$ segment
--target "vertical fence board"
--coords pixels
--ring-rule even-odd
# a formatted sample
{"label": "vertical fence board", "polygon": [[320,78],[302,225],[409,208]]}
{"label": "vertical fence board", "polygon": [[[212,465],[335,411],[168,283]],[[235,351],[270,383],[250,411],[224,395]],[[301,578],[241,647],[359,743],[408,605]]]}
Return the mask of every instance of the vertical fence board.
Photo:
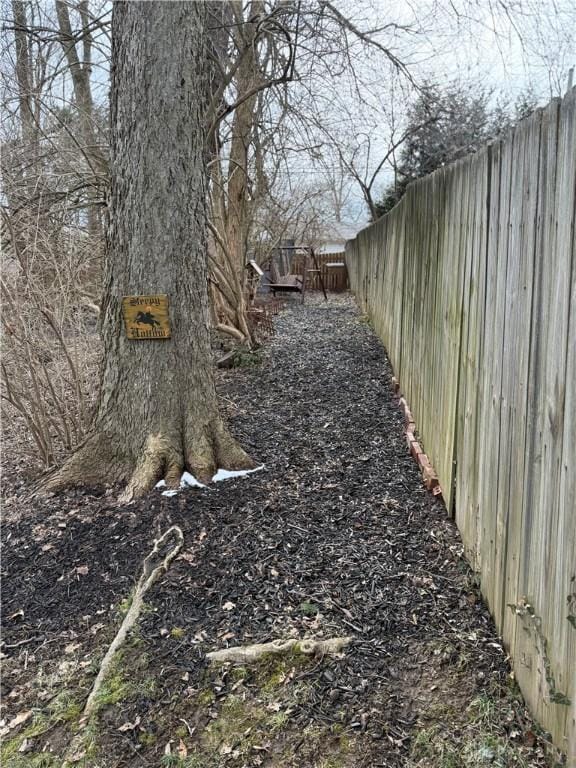
{"label": "vertical fence board", "polygon": [[480,375],[482,367],[484,337],[486,277],[486,217],[489,152],[485,148],[475,156],[469,181],[471,191],[469,240],[467,250],[469,265],[465,282],[468,289],[465,297],[462,338],[460,382],[458,410],[458,429],[456,441],[459,448],[456,469],[456,521],[462,533],[467,557],[474,568],[479,567],[479,540],[478,523],[479,501],[479,476],[478,467],[481,435],[480,426],[482,396]]}
{"label": "vertical fence board", "polygon": [[506,253],[499,246],[499,235],[502,218],[501,211],[501,202],[507,191],[503,186],[502,157],[502,143],[498,142],[489,148],[489,215],[486,252],[486,292],[483,336],[484,340],[483,366],[481,374],[481,405],[479,429],[482,435],[479,454],[479,503],[481,514],[478,528],[479,552],[478,557],[482,589],[493,615],[496,589],[495,573],[497,530],[497,487],[500,427],[501,373],[502,369],[501,344],[503,322],[501,310],[503,302],[498,297],[503,283],[498,277],[507,270]]}

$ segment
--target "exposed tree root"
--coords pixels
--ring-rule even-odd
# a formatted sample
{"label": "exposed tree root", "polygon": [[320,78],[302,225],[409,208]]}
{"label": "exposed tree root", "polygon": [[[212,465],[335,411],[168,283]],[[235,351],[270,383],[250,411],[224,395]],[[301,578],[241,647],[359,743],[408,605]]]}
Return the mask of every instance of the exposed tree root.
{"label": "exposed tree root", "polygon": [[162,435],[158,434],[148,436],[143,452],[138,461],[135,469],[125,489],[119,498],[119,503],[127,503],[151,490],[160,479],[165,479],[168,488],[178,488],[183,469],[184,461],[182,453],[175,448],[173,442]]}
{"label": "exposed tree root", "polygon": [[[142,573],[134,590],[130,606],[117,633],[104,657],[83,711],[83,717],[87,717],[93,712],[97,699],[98,693],[113,661],[114,657],[125,641],[129,631],[135,624],[142,610],[144,596],[151,587],[168,569],[171,563],[181,550],[184,539],[182,530],[177,526],[172,526],[156,541],[152,550],[143,561]],[[168,544],[170,539],[174,539],[172,548],[165,555],[162,551]]]}
{"label": "exposed tree root", "polygon": [[307,655],[336,655],[352,642],[353,637],[336,637],[323,640],[308,638],[301,640],[296,639],[280,640],[275,640],[267,643],[244,646],[237,646],[210,652],[205,655],[210,661],[219,662],[247,663],[257,660],[266,654],[280,654],[289,652],[295,649]]}
{"label": "exposed tree root", "polygon": [[129,476],[128,461],[125,455],[119,454],[113,455],[108,450],[109,442],[106,437],[91,433],[82,444],[77,447],[72,455],[67,458],[62,466],[56,468],[43,476],[32,489],[32,495],[40,495],[59,492],[69,488],[82,486],[89,487],[98,487],[125,482]]}
{"label": "exposed tree root", "polygon": [[[256,465],[227,430],[220,418],[216,418],[207,425],[200,426],[190,423],[185,425],[185,435],[162,433],[149,435],[135,461],[111,451],[112,438],[92,434],[62,466],[43,478],[33,491],[37,494],[56,492],[75,486],[100,486],[127,482],[119,498],[120,504],[126,504],[150,491],[158,481],[164,479],[168,488],[178,489],[183,471],[188,469],[201,483],[208,484],[218,468],[233,470],[253,469]],[[119,452],[126,449],[119,445]]]}

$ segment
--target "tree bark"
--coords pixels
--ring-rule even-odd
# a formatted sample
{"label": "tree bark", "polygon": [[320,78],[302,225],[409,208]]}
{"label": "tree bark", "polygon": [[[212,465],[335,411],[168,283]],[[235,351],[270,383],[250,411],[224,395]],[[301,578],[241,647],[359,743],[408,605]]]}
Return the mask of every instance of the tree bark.
{"label": "tree bark", "polygon": [[[123,502],[144,493],[163,477],[170,488],[177,486],[184,468],[206,482],[218,468],[250,468],[254,464],[227,431],[218,413],[210,348],[207,287],[205,119],[211,76],[207,47],[207,4],[200,2],[120,2],[114,3],[112,23],[111,136],[112,150],[110,212],[106,254],[102,328],[104,356],[99,402],[91,431],[85,443],[44,485],[48,491],[72,485],[127,481]],[[171,338],[158,340],[128,340],[124,330],[121,305],[123,295],[169,294]]]}
{"label": "tree bark", "polygon": [[80,133],[83,144],[82,149],[91,172],[91,189],[89,193],[92,203],[87,207],[88,232],[98,242],[103,234],[99,206],[96,201],[103,196],[108,181],[109,171],[108,162],[100,145],[95,127],[93,102],[90,78],[92,67],[92,36],[89,30],[88,0],[81,0],[78,5],[83,27],[82,62],[79,56],[71,25],[68,5],[62,0],[56,0],[56,9],[62,47],[68,66],[73,84],[75,104],[78,114]]}
{"label": "tree bark", "polygon": [[[232,260],[232,264],[243,289],[245,285],[245,263],[248,235],[250,202],[248,188],[249,184],[248,165],[249,151],[254,130],[255,116],[254,111],[257,101],[257,92],[243,102],[235,111],[232,126],[230,154],[228,165],[227,196],[228,200],[226,230],[227,246]],[[256,45],[257,24],[253,22],[245,24],[245,47],[235,80],[239,99],[252,90],[258,78],[258,67]],[[252,0],[248,13],[249,20],[257,18],[264,12],[263,3],[259,0]],[[242,2],[236,2],[238,18],[242,18]]]}

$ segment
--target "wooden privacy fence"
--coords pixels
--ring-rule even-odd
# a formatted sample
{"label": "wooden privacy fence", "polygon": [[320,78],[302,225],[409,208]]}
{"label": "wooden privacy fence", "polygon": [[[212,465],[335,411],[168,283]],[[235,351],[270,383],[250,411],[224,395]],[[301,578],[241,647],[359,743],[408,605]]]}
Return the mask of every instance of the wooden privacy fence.
{"label": "wooden privacy fence", "polygon": [[[316,253],[316,261],[320,270],[325,289],[332,292],[342,292],[348,289],[349,285],[345,259],[345,253],[338,253],[324,254]],[[314,271],[308,271],[308,275],[307,290],[321,290],[320,275]],[[304,258],[300,253],[294,257],[293,271],[298,274],[302,274],[304,269]],[[312,270],[315,265],[309,257],[308,262],[308,269]],[[335,266],[340,264],[343,266]]]}
{"label": "wooden privacy fence", "polygon": [[454,513],[470,563],[480,573],[482,590],[513,661],[517,680],[534,714],[568,756],[568,765],[576,765],[576,220],[576,92],[574,88],[562,101],[555,100],[519,124],[506,138],[411,185],[399,205],[347,244],[346,257],[352,290],[386,347],[403,392],[411,406],[424,448],[437,471],[447,506]]}

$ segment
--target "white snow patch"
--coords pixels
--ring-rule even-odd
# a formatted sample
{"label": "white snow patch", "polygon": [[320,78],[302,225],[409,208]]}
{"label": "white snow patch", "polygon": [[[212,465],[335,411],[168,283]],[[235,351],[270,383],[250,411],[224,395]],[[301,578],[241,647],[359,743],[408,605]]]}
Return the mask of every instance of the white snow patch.
{"label": "white snow patch", "polygon": [[246,470],[232,471],[222,469],[218,469],[217,473],[212,477],[212,482],[219,482],[227,479],[234,478],[247,475],[261,470],[264,468],[264,464],[260,466],[253,469]]}
{"label": "white snow patch", "polygon": [[198,481],[195,477],[188,472],[184,472],[181,478],[180,483],[181,488],[198,486],[197,487],[205,488],[206,486]]}
{"label": "white snow patch", "polygon": [[[253,469],[247,470],[232,471],[223,469],[219,469],[212,478],[212,482],[218,482],[247,475],[264,469],[265,464]],[[183,472],[180,482],[180,490],[190,487],[194,487],[207,488],[207,486],[201,483],[192,475],[188,472]],[[177,494],[178,490],[171,489],[162,491],[163,496],[171,497]],[[160,480],[155,487],[159,489],[166,487],[165,480]]]}

